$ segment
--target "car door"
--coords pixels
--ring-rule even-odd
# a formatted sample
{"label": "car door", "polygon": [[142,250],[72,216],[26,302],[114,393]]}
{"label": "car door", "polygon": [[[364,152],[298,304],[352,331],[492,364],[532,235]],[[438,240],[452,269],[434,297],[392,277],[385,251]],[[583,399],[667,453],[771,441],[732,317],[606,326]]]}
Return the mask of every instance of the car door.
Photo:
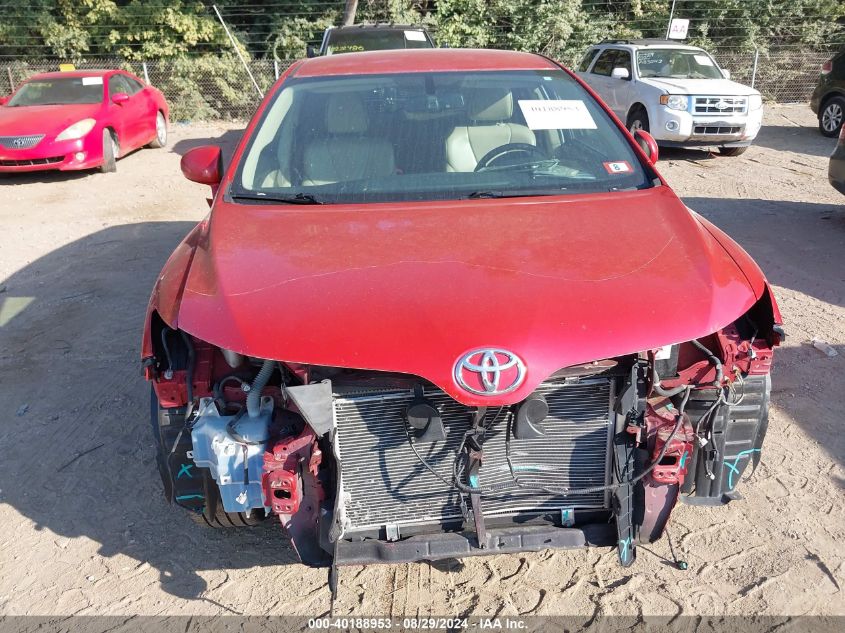
{"label": "car door", "polygon": [[[138,99],[138,94],[130,94],[132,89],[124,76],[118,73],[110,76],[108,83],[109,95],[109,107],[112,121],[117,132],[121,155],[125,155],[130,150],[139,147],[144,141],[143,137],[144,115],[146,108],[142,99]],[[113,102],[114,96],[121,93],[128,94],[128,99],[119,105]]]}
{"label": "car door", "polygon": [[585,79],[590,86],[597,92],[602,99],[610,108],[615,110],[613,103],[613,89],[612,82],[617,80],[612,80],[610,76],[616,59],[617,53],[617,49],[604,49],[599,55]]}
{"label": "car door", "polygon": [[608,103],[616,114],[624,121],[631,106],[636,99],[636,83],[633,78],[632,55],[630,51],[623,49],[617,49],[616,55],[613,59],[613,67],[611,71],[616,68],[625,68],[628,72],[628,79],[623,79],[613,78],[612,76],[608,79],[609,89],[611,95]]}
{"label": "car door", "polygon": [[155,138],[156,132],[156,114],[158,109],[156,101],[152,93],[150,88],[141,83],[137,78],[127,75],[123,75],[124,80],[127,84],[130,91],[129,93],[132,98],[137,100],[140,115],[138,119],[139,131],[139,144],[145,144]]}

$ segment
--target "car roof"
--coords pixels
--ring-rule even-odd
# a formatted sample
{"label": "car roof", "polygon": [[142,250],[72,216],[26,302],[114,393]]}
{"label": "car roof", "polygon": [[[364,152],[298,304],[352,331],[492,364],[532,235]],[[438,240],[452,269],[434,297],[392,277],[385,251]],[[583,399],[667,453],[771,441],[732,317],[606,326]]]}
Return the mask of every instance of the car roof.
{"label": "car roof", "polygon": [[63,77],[74,78],[103,76],[118,72],[124,72],[117,69],[95,69],[91,70],[57,71],[52,72],[40,73],[29,78],[27,80],[38,79],[51,79]]}
{"label": "car roof", "polygon": [[650,47],[669,48],[703,50],[699,47],[674,40],[646,39],[642,40],[609,40],[601,42],[593,47],[618,47],[632,49],[646,48]]}
{"label": "car roof", "polygon": [[420,25],[407,25],[387,23],[370,23],[368,24],[362,24],[342,26],[333,26],[328,28],[327,30],[334,31],[351,31],[374,30],[418,30],[423,31],[427,29]]}
{"label": "car roof", "polygon": [[352,55],[334,55],[317,57],[303,60],[295,71],[294,76],[303,77],[380,74],[414,72],[483,71],[506,70],[540,70],[555,69],[559,67],[548,59],[536,54],[490,49],[425,49],[419,48],[359,52]]}

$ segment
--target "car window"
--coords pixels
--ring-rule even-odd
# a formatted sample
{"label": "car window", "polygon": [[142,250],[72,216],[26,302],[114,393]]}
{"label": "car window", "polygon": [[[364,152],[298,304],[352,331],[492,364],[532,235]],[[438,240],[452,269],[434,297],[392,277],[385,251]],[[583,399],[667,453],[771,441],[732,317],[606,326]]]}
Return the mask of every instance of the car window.
{"label": "car window", "polygon": [[109,95],[113,96],[118,93],[122,93],[131,94],[130,88],[124,77],[119,74],[111,76],[108,81]]}
{"label": "car window", "polygon": [[70,77],[65,78],[37,79],[24,83],[7,103],[7,107],[18,107],[40,105],[90,104],[102,102],[103,98],[103,77]]}
{"label": "car window", "polygon": [[617,50],[613,49],[606,49],[598,58],[591,72],[594,74],[605,76],[610,76],[617,56]]}
{"label": "car window", "polygon": [[650,172],[639,161],[629,141],[601,107],[576,80],[563,71],[484,71],[289,78],[272,98],[247,145],[230,194],[262,199],[300,195],[313,196],[326,203],[352,203],[409,200],[427,200],[612,191],[652,186]]}
{"label": "car window", "polygon": [[581,62],[577,68],[578,72],[586,72],[589,68],[590,64],[594,58],[596,53],[596,49],[590,49],[585,55]]}
{"label": "car window", "polygon": [[722,79],[723,75],[712,57],[704,51],[691,49],[654,49],[650,48],[637,51],[637,64],[640,77],[673,78]]}
{"label": "car window", "polygon": [[419,29],[349,30],[339,30],[333,29],[329,32],[325,55],[378,50],[425,48],[433,48],[432,44],[425,32]]}
{"label": "car window", "polygon": [[133,95],[141,91],[145,87],[141,83],[133,78],[126,75],[121,75],[127,87],[128,94]]}
{"label": "car window", "polygon": [[613,66],[615,68],[623,68],[627,70],[629,74],[629,77],[632,77],[632,71],[631,52],[624,50],[618,50],[616,58],[614,59]]}

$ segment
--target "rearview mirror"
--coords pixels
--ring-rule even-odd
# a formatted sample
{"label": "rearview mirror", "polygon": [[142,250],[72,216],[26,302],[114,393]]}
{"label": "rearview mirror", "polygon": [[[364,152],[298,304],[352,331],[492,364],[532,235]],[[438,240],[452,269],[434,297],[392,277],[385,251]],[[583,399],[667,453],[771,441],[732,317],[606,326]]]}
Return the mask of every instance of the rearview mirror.
{"label": "rearview mirror", "polygon": [[9,99],[11,97],[7,96],[0,96],[0,106],[5,105]]}
{"label": "rearview mirror", "polygon": [[129,94],[120,92],[112,95],[112,102],[117,105],[121,105],[129,100]]}
{"label": "rearview mirror", "polygon": [[313,58],[319,55],[316,49],[311,45],[307,45],[306,48],[306,56],[309,58]]}
{"label": "rearview mirror", "polygon": [[611,77],[615,79],[622,79],[626,80],[630,78],[630,74],[627,68],[617,67],[612,69]]}
{"label": "rearview mirror", "polygon": [[726,69],[722,69],[722,72],[726,80],[731,78],[731,74],[730,70]]}
{"label": "rearview mirror", "polygon": [[219,185],[223,175],[222,164],[222,154],[220,148],[215,145],[207,145],[191,149],[181,159],[180,166],[184,176],[189,180],[197,183],[209,185],[215,188]]}
{"label": "rearview mirror", "polygon": [[656,141],[651,134],[643,130],[637,130],[634,135],[635,139],[648,158],[650,163],[653,164],[657,163],[659,153]]}

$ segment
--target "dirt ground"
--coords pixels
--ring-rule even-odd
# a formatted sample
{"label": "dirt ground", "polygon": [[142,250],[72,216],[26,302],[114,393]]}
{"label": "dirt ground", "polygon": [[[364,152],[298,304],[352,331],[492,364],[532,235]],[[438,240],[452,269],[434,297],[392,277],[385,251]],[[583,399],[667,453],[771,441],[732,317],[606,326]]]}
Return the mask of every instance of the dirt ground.
{"label": "dirt ground", "polygon": [[[323,614],[329,607],[326,572],[299,566],[276,525],[245,532],[203,530],[162,498],[148,419],[149,395],[140,373],[139,346],[144,309],[154,280],[171,249],[206,212],[207,189],[181,178],[178,157],[189,148],[219,137],[230,148],[240,132],[224,126],[173,126],[169,149],[140,151],[118,162],[118,173],[0,177],[0,469],[0,615]],[[626,571],[617,565],[615,552],[602,549],[474,558],[460,562],[342,568],[337,613],[363,615],[506,615],[845,614],[845,493],[845,199],[828,185],[825,169],[835,141],[820,136],[807,106],[770,107],[758,143],[740,158],[718,158],[699,151],[665,151],[659,168],[688,205],[723,228],[756,258],[774,285],[789,338],[776,356],[771,422],[760,468],[738,487],[747,499],[719,508],[678,507],[670,531],[677,555],[690,563],[684,572],[667,563],[669,541],[640,549],[637,564]],[[816,335],[840,350],[829,358],[806,343]]]}

